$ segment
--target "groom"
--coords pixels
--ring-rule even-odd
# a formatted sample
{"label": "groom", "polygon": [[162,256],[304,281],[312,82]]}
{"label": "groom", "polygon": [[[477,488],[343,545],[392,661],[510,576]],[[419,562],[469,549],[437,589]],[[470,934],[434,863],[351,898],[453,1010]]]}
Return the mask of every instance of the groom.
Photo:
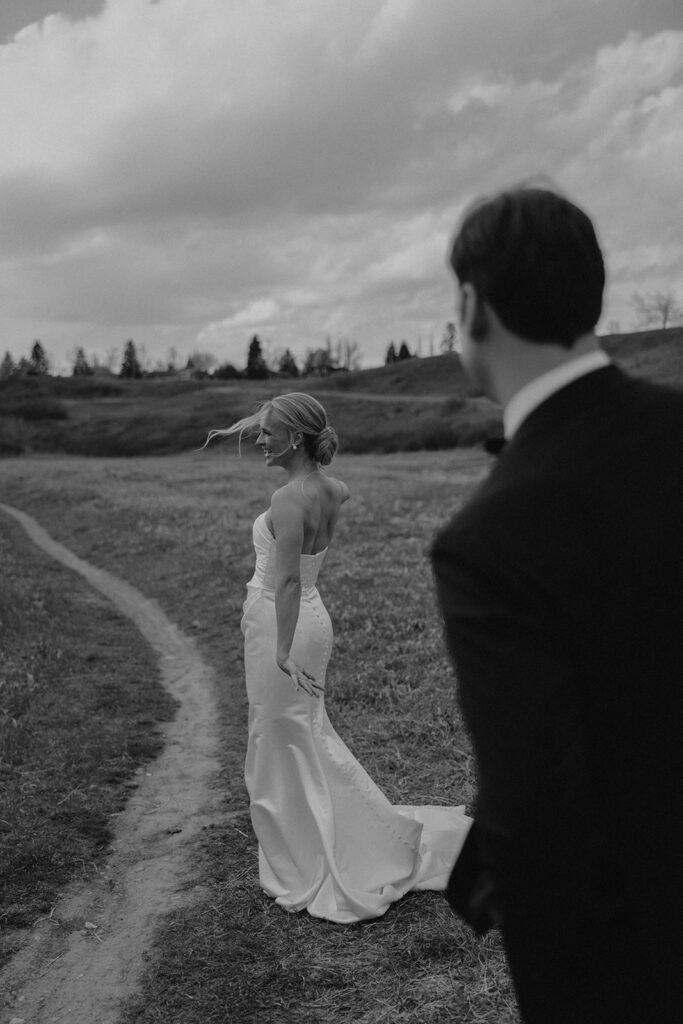
{"label": "groom", "polygon": [[683,1007],[683,393],[630,378],[609,362],[595,340],[604,283],[603,259],[590,218],[568,200],[549,190],[521,187],[477,203],[466,215],[452,245],[451,263],[456,276],[462,363],[473,382],[503,406],[507,445],[487,480],[435,540],[433,562],[449,650],[456,668],[461,706],[475,746],[479,784],[475,821],[448,885],[450,904],[479,932],[500,926],[523,1019],[532,1024],[681,1024]]}

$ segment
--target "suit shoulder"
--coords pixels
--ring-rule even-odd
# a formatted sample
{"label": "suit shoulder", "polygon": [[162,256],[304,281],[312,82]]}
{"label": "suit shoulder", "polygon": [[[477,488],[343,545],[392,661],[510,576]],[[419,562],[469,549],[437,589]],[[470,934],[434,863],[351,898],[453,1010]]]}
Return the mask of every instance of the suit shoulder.
{"label": "suit shoulder", "polygon": [[660,408],[667,408],[683,416],[683,388],[671,384],[638,377],[631,375],[624,375],[628,385],[624,393],[636,402]]}
{"label": "suit shoulder", "polygon": [[647,444],[653,446],[652,457],[656,459],[679,450],[683,433],[683,390],[667,384],[629,377],[630,386],[624,393],[623,419],[621,423],[622,431],[630,433],[634,444],[638,441],[642,447]]}

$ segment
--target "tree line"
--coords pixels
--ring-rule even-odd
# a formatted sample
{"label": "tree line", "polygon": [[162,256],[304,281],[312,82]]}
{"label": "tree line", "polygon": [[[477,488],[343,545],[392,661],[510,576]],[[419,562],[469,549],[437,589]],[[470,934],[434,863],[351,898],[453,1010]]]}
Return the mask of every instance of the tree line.
{"label": "tree line", "polygon": [[[253,335],[247,346],[246,363],[242,370],[229,361],[221,363],[212,353],[196,351],[189,356],[184,366],[178,364],[176,351],[171,350],[167,361],[149,370],[143,346],[138,347],[131,338],[126,343],[119,363],[114,353],[108,352],[104,362],[96,356],[89,360],[83,347],[76,348],[71,357],[71,375],[75,377],[102,375],[131,379],[146,377],[180,375],[196,378],[233,379],[265,379],[271,376],[290,377],[325,376],[338,371],[360,369],[361,355],[357,341],[344,337],[334,342],[328,337],[323,346],[309,349],[299,363],[289,348],[273,351],[257,335]],[[22,356],[16,363],[8,350],[0,364],[0,378],[50,375],[51,370],[49,359],[41,342],[35,340],[28,358]],[[416,351],[412,353],[405,340],[397,347],[392,340],[386,350],[385,359],[386,364],[414,358],[420,354]],[[447,323],[441,345],[441,352],[454,351],[455,329],[453,323]],[[118,371],[113,367],[116,360]]]}
{"label": "tree line", "polygon": [[[291,377],[328,374],[340,370],[360,369],[361,356],[357,342],[342,337],[334,343],[328,338],[324,346],[316,349],[309,349],[300,366],[289,348],[272,352],[255,334],[248,343],[246,364],[242,370],[229,362],[221,363],[212,353],[196,351],[191,354],[184,365],[179,365],[176,350],[170,350],[167,361],[158,363],[153,369],[149,369],[144,346],[137,346],[131,338],[125,344],[119,363],[115,353],[109,352],[103,362],[96,356],[89,360],[83,348],[77,347],[71,357],[71,375],[75,377],[102,375],[131,379],[146,377],[181,375],[200,379],[212,377],[218,379],[244,378],[257,379],[266,378],[274,374]],[[28,357],[23,356],[16,362],[8,350],[0,363],[0,378],[45,376],[51,373],[50,361],[41,341],[35,340]]]}
{"label": "tree line", "polygon": [[[105,362],[100,362],[96,356],[89,360],[83,348],[77,347],[71,357],[71,375],[75,377],[102,375],[131,379],[146,377],[183,375],[199,379],[265,379],[273,375],[295,378],[301,376],[324,376],[338,371],[359,369],[362,363],[358,343],[345,337],[333,342],[328,338],[323,346],[309,349],[299,363],[290,349],[272,351],[255,334],[248,343],[245,366],[241,369],[229,362],[220,363],[213,354],[206,352],[193,352],[184,365],[178,365],[176,353],[172,351],[166,363],[159,364],[153,369],[148,369],[143,346],[139,348],[131,338],[127,341],[117,370],[113,368],[112,354],[108,353]],[[50,361],[41,341],[35,340],[28,357],[22,357],[16,362],[8,350],[0,363],[0,378],[46,376],[51,374]],[[397,351],[392,341],[386,355],[386,363],[415,357],[404,341]]]}
{"label": "tree line", "polygon": [[[181,375],[195,378],[234,379],[264,379],[274,375],[293,378],[301,376],[325,376],[338,371],[360,369],[361,353],[357,342],[347,337],[338,338],[334,343],[329,336],[321,347],[308,349],[300,363],[289,348],[273,350],[255,334],[248,343],[245,366],[241,369],[230,362],[220,362],[212,353],[195,351],[189,356],[184,366],[179,365],[177,353],[171,348],[166,363],[159,362],[153,370],[148,368],[144,346],[137,346],[131,338],[126,342],[117,372],[115,366],[118,361],[116,351],[109,350],[104,361],[95,355],[89,360],[83,347],[76,348],[71,359],[71,373],[74,377],[104,374],[129,379],[159,376]],[[631,299],[636,319],[636,329],[662,329],[683,324],[683,310],[672,290],[647,293],[633,292]],[[21,357],[16,363],[8,350],[0,362],[0,380],[12,377],[43,376],[50,374],[50,361],[40,340],[35,340],[28,357]],[[391,340],[385,352],[385,365],[419,357],[420,350],[411,351],[406,340],[397,345]],[[457,334],[454,322],[448,321],[445,326],[439,346],[440,353],[453,353],[457,346]],[[609,321],[608,333],[620,333],[620,327],[616,321]],[[430,355],[436,354],[430,341]]]}
{"label": "tree line", "polygon": [[[145,357],[131,338],[126,342],[118,370],[112,369],[110,356],[102,363],[95,357],[90,361],[83,348],[78,346],[71,358],[71,376],[78,377],[101,375],[116,376],[126,379],[173,375],[184,375],[196,378],[235,379],[264,379],[274,375],[285,377],[324,376],[338,371],[360,369],[361,357],[357,343],[344,338],[333,344],[329,339],[323,347],[309,350],[299,363],[289,348],[273,353],[269,352],[258,336],[254,335],[248,345],[246,364],[242,370],[229,362],[220,363],[213,354],[206,352],[195,352],[189,356],[184,366],[178,366],[174,357],[150,370],[145,367]],[[10,352],[6,352],[0,364],[0,379],[51,375],[50,361],[41,342],[36,339],[28,357],[22,357],[15,362]],[[389,363],[415,357],[404,341],[398,350],[392,341],[387,350],[385,362]]]}

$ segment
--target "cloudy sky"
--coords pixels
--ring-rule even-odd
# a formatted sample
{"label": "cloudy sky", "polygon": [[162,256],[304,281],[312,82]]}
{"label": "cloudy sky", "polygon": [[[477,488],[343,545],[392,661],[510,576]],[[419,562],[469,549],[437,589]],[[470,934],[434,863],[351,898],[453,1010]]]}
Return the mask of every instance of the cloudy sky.
{"label": "cloudy sky", "polygon": [[0,0],[0,348],[20,357],[38,337],[57,367],[67,368],[75,345],[104,357],[132,337],[152,361],[200,349],[243,367],[249,338],[257,332],[274,351],[288,346],[299,356],[329,337],[356,339],[367,366],[381,362],[389,340],[437,347],[452,308],[453,287],[444,266],[447,243],[462,207],[476,195],[532,175],[546,174],[595,216],[611,273],[602,326],[633,327],[632,293],[671,288],[683,303],[683,218],[680,205],[683,156],[683,6],[679,0],[112,0]]}

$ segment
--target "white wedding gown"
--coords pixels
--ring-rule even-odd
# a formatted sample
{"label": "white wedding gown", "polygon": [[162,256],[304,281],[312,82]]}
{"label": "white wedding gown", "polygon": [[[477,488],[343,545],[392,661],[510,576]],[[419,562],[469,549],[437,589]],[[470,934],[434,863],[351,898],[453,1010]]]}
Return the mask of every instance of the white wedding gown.
{"label": "white wedding gown", "polygon": [[[274,585],[276,543],[262,514],[255,520],[253,534],[257,565],[248,589],[242,622],[245,645],[246,684],[249,701],[249,732],[245,771],[253,826],[259,845],[260,886],[288,911],[308,910],[311,915],[346,924],[382,915],[390,905],[411,889],[443,889],[471,822],[460,807],[425,806],[419,807],[392,806],[332,728],[323,701],[294,690],[291,679],[276,666],[276,623]],[[301,609],[291,651],[293,659],[323,684],[333,640],[331,622],[315,585],[326,551],[301,557]]]}

